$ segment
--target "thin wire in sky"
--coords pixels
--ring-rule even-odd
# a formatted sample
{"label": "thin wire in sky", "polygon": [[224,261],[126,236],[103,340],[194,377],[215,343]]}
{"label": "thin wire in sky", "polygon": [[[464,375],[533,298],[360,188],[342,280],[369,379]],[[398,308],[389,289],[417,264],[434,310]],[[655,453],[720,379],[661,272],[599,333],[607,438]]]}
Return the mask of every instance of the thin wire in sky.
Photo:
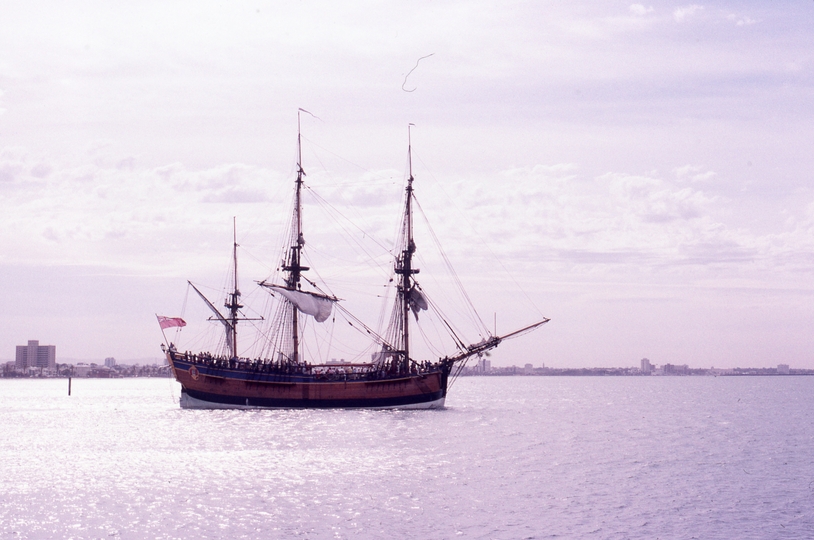
{"label": "thin wire in sky", "polygon": [[406,89],[405,87],[407,80],[407,79],[412,72],[417,68],[420,62],[420,60],[427,58],[434,55],[436,53],[431,53],[431,54],[421,57],[417,60],[416,64],[405,76],[402,86],[402,90],[406,92],[414,92],[417,88],[417,87],[410,90]]}

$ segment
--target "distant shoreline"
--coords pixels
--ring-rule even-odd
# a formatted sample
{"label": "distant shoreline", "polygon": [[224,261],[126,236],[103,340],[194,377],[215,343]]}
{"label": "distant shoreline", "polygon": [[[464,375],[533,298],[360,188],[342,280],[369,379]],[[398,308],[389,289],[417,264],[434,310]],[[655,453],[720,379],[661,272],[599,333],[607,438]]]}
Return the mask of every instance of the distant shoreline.
{"label": "distant shoreline", "polygon": [[507,373],[463,374],[459,376],[468,377],[500,377],[515,376],[538,377],[577,377],[581,376],[588,377],[652,377],[656,378],[665,377],[737,377],[747,376],[778,377],[810,376],[814,375],[814,370],[794,370],[799,372],[785,374],[771,373],[755,373],[751,372],[735,373],[724,373],[716,374],[712,373],[702,374],[695,373],[689,374],[670,374],[658,375],[638,373],[626,373],[600,372],[603,370],[579,369],[565,369],[552,373],[539,374]]}
{"label": "distant shoreline", "polygon": [[[510,373],[503,372],[483,373],[460,373],[461,377],[560,377],[706,377],[787,377],[814,376],[814,370],[793,370],[789,374],[767,373],[754,370],[745,370],[727,373],[700,373],[655,375],[642,373],[628,373],[623,370],[617,370],[601,368],[585,368],[583,369],[553,369],[546,373],[533,373],[529,374],[520,372]],[[171,374],[167,372],[150,374],[119,376],[71,376],[65,375],[43,376],[37,375],[29,376],[18,374],[0,374],[0,379],[17,380],[44,379],[67,379],[71,378],[80,380],[93,379],[128,379],[139,378],[143,379],[172,378]]]}

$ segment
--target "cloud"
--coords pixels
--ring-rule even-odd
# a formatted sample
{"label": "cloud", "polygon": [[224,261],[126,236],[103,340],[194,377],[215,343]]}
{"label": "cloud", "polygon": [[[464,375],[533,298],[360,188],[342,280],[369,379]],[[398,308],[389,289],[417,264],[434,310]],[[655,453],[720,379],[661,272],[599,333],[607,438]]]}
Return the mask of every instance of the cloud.
{"label": "cloud", "polygon": [[691,18],[698,13],[704,9],[704,7],[695,3],[690,5],[677,8],[673,11],[673,17],[676,22],[681,23]]}
{"label": "cloud", "polygon": [[[611,351],[628,338],[630,351],[644,346],[623,327],[607,340],[594,332],[608,321],[597,313],[596,297],[669,297],[672,304],[642,312],[633,333],[697,335],[697,330],[664,322],[699,321],[716,303],[725,314],[705,327],[718,336],[725,334],[733,313],[746,310],[765,290],[798,288],[809,295],[789,294],[761,313],[795,332],[801,358],[810,359],[814,218],[808,66],[810,51],[809,5],[726,7],[689,1],[671,4],[627,3],[524,3],[507,10],[495,4],[416,3],[397,5],[287,3],[274,10],[223,3],[140,4],[135,10],[104,2],[92,13],[53,3],[45,11],[29,3],[8,3],[0,20],[1,143],[27,147],[0,150],[0,203],[3,276],[14,275],[4,307],[10,313],[25,305],[36,329],[70,331],[61,343],[75,348],[99,347],[105,333],[111,356],[125,344],[140,357],[153,348],[156,306],[180,307],[185,279],[216,285],[230,259],[233,216],[237,220],[244,285],[278,263],[279,232],[289,225],[297,107],[314,111],[324,122],[303,119],[304,135],[384,174],[342,171],[306,155],[307,182],[327,203],[304,197],[308,257],[333,258],[327,266],[315,261],[311,276],[382,283],[344,270],[352,264],[383,252],[382,273],[393,271],[388,249],[400,215],[403,184],[404,124],[417,123],[414,145],[437,176],[420,175],[416,195],[452,262],[463,277],[489,282],[482,295],[495,298],[495,311],[522,311],[504,301],[495,271],[504,264],[556,320],[546,339],[570,331]],[[762,342],[773,355],[787,340],[749,328],[747,339],[721,340],[718,347],[739,360]],[[365,239],[354,223],[388,247],[365,250],[339,246],[339,233]],[[406,71],[430,51],[437,54],[413,73],[421,90],[407,94],[400,89]],[[418,230],[418,253],[433,265],[430,236]],[[742,301],[732,301],[734,285],[761,291]],[[554,356],[584,354],[571,338]],[[63,306],[64,319],[47,323],[55,303]],[[92,331],[127,318],[127,324],[112,332]],[[91,278],[77,278],[76,268],[93,269]],[[422,262],[422,281],[436,274]],[[791,300],[810,306],[794,312]],[[103,274],[119,275],[104,286]],[[699,32],[696,22],[715,23]],[[716,297],[705,291],[730,289]],[[21,326],[7,335],[25,335]]]}
{"label": "cloud", "polygon": [[758,21],[751,18],[752,17],[731,13],[726,16],[727,19],[733,22],[738,26],[747,26],[752,25],[757,23]]}
{"label": "cloud", "polygon": [[698,182],[705,182],[711,180],[717,175],[712,171],[705,171],[700,167],[689,165],[685,165],[685,166],[674,168],[672,172],[673,172],[679,182],[689,182],[693,183]]}
{"label": "cloud", "polygon": [[[72,264],[111,266],[135,272],[166,272],[186,257],[204,260],[217,248],[211,240],[229,235],[233,216],[247,215],[240,207],[247,204],[259,206],[271,204],[268,191],[269,179],[277,176],[270,171],[239,165],[232,165],[197,171],[173,165],[152,169],[86,164],[78,166],[55,162],[45,165],[34,157],[17,151],[3,153],[0,163],[0,209],[7,224],[0,232],[0,241],[8,251],[7,263],[39,265]],[[252,214],[255,222],[264,219]]]}
{"label": "cloud", "polygon": [[42,233],[43,238],[55,242],[60,242],[60,236],[54,228],[50,226],[47,226]]}
{"label": "cloud", "polygon": [[[746,230],[729,221],[735,202],[715,189],[716,173],[692,163],[672,168],[668,174],[611,172],[591,176],[574,163],[556,163],[506,169],[501,172],[440,181],[424,176],[416,196],[445,246],[466,268],[483,269],[472,261],[472,229],[509,264],[562,265],[574,272],[592,272],[597,265],[639,272],[643,268],[674,268],[703,265],[739,266],[758,261],[763,268],[806,264],[799,254],[812,246],[814,201],[779,231]],[[238,227],[261,239],[241,242],[262,244],[266,260],[275,259],[277,247],[266,244],[288,222],[292,179],[275,171],[236,163],[196,171],[175,163],[153,168],[117,166],[121,159],[101,160],[110,165],[47,162],[20,149],[7,149],[0,154],[0,209],[8,224],[0,234],[12,262],[23,264],[57,264],[112,265],[133,272],[185,273],[191,268],[210,268],[225,256],[233,216],[238,216]],[[328,249],[336,246],[339,232],[374,235],[383,254],[390,246],[404,190],[395,170],[384,170],[355,175],[339,175],[317,170],[309,178],[304,200],[307,218],[309,247]]]}
{"label": "cloud", "polygon": [[52,170],[51,166],[45,163],[37,163],[31,167],[30,172],[31,176],[38,178],[44,178],[51,174]]}
{"label": "cloud", "polygon": [[268,197],[266,193],[261,190],[233,188],[234,187],[227,187],[217,193],[211,193],[202,197],[202,202],[213,203],[258,203],[268,201]]}
{"label": "cloud", "polygon": [[629,6],[629,11],[633,14],[639,16],[643,16],[649,13],[655,12],[653,6],[646,7],[641,4],[633,4]]}
{"label": "cloud", "polygon": [[[742,228],[731,221],[735,200],[714,191],[715,173],[693,165],[677,167],[668,175],[611,172],[591,177],[568,165],[508,169],[500,174],[500,181],[472,183],[470,188],[464,180],[451,191],[466,215],[478,217],[468,224],[450,203],[445,212],[437,202],[436,213],[444,216],[446,236],[452,238],[452,244],[472,245],[457,238],[454,228],[470,226],[509,264],[530,264],[540,268],[553,267],[570,275],[591,274],[601,267],[612,267],[631,278],[644,271],[687,272],[695,278],[720,267],[731,268],[733,275],[747,275],[806,262],[793,254],[812,250],[812,218],[802,214],[802,222],[789,224],[780,233]],[[806,211],[812,213],[813,204]]]}
{"label": "cloud", "polygon": [[0,183],[11,183],[15,182],[20,172],[21,168],[17,164],[11,163],[5,163],[0,166]]}

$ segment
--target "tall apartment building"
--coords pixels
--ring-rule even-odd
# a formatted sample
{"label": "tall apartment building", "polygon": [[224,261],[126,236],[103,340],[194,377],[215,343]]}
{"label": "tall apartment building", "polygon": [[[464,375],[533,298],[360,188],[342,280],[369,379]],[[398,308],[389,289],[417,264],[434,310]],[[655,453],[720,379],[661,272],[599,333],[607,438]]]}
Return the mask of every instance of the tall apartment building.
{"label": "tall apartment building", "polygon": [[40,346],[38,340],[29,340],[27,346],[16,346],[16,356],[15,367],[18,369],[24,369],[32,367],[39,367],[49,369],[56,369],[55,345]]}
{"label": "tall apartment building", "polygon": [[653,371],[653,367],[649,359],[645,358],[641,358],[641,372],[649,374]]}

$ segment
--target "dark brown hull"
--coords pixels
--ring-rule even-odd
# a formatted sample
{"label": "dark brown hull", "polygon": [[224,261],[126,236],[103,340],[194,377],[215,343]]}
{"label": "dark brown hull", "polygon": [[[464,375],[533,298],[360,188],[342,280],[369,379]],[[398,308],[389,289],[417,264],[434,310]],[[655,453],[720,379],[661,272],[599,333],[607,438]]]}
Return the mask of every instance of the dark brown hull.
{"label": "dark brown hull", "polygon": [[281,374],[230,368],[215,368],[186,361],[168,354],[168,358],[175,377],[182,386],[181,407],[186,408],[423,408],[443,408],[447,389],[447,374],[442,370],[421,374],[371,380],[316,380],[311,376]]}

